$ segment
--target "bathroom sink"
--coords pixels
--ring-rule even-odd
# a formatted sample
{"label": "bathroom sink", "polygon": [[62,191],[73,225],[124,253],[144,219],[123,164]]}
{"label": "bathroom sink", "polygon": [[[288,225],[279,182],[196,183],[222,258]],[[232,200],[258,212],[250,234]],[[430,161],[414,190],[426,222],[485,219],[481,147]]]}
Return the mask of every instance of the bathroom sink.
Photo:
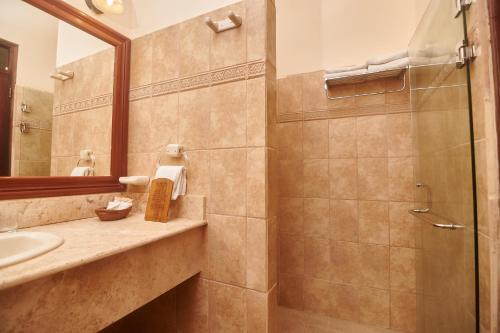
{"label": "bathroom sink", "polygon": [[24,261],[48,252],[60,246],[64,241],[61,237],[47,232],[22,232],[0,233],[0,268]]}

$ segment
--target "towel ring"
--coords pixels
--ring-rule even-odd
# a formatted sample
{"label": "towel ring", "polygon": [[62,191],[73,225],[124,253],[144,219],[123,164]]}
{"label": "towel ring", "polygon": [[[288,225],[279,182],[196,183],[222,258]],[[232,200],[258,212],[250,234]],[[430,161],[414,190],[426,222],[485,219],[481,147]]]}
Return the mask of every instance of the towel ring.
{"label": "towel ring", "polygon": [[[162,153],[162,149],[159,153],[159,156],[156,164],[157,168],[161,166],[161,158],[162,158],[164,154]],[[188,161],[187,153],[186,152],[182,152],[181,155],[184,159],[186,161]],[[179,158],[181,157],[177,157],[175,158]]]}
{"label": "towel ring", "polygon": [[[90,159],[92,164],[90,168],[91,175],[94,176],[95,174],[95,166],[96,160],[95,155],[91,155]],[[79,167],[80,167],[80,164],[83,160],[83,162],[88,161],[88,160],[80,158],[78,161],[76,166]]]}

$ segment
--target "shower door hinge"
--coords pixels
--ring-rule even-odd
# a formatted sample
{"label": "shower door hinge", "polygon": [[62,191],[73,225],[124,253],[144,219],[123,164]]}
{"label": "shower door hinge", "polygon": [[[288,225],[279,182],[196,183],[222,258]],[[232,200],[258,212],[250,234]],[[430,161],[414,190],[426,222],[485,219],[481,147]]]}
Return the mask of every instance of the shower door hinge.
{"label": "shower door hinge", "polygon": [[467,45],[465,41],[460,44],[459,44],[457,48],[457,52],[456,67],[460,69],[461,68],[462,68],[468,63],[472,61],[476,58],[476,47],[473,45]]}
{"label": "shower door hinge", "polygon": [[455,18],[456,18],[465,10],[469,8],[472,4],[474,0],[453,0],[455,3]]}

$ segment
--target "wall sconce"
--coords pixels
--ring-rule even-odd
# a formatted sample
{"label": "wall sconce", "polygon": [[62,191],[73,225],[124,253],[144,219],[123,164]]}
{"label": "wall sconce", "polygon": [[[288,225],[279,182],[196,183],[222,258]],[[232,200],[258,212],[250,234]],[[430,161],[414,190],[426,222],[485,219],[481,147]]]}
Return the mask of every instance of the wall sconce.
{"label": "wall sconce", "polygon": [[112,14],[122,14],[124,11],[123,0],[85,0],[85,1],[87,5],[94,13],[99,14],[107,13]]}

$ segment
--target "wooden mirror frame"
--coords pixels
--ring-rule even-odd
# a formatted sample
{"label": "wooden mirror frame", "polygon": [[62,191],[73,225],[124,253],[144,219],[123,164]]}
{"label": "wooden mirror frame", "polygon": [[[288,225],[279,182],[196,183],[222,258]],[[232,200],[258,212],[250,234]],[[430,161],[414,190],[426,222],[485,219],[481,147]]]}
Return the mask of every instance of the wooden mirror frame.
{"label": "wooden mirror frame", "polygon": [[115,47],[114,81],[113,92],[111,165],[110,176],[76,177],[0,177],[0,200],[10,199],[44,197],[116,192],[125,191],[125,186],[119,183],[118,178],[127,174],[128,110],[131,43],[129,39],[81,11],[60,0],[22,0],[25,2],[101,40],[110,44]]}

